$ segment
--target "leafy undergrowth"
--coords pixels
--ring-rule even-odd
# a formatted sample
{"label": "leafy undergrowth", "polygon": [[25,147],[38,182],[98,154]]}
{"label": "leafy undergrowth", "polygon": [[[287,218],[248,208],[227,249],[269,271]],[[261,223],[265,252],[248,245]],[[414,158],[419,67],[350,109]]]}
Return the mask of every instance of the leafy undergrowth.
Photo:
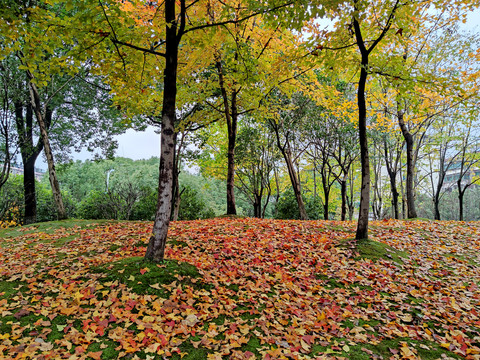
{"label": "leafy undergrowth", "polygon": [[314,359],[335,358],[358,359],[480,359],[479,272],[480,223],[382,221],[371,223],[371,240],[360,243],[353,251],[351,240],[355,225],[351,222],[285,221],[233,218],[172,223],[166,253],[167,260],[162,264],[144,263],[143,259],[152,224],[139,222],[57,222],[18,228],[0,234],[0,358],[67,359]]}

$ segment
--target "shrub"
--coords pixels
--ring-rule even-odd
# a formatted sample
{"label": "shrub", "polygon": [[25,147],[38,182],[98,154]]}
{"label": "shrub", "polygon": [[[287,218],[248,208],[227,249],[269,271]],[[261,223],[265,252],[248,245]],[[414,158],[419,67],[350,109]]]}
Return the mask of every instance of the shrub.
{"label": "shrub", "polygon": [[4,224],[8,223],[9,224],[13,223],[19,225],[23,223],[23,208],[24,204],[23,195],[23,176],[13,176],[11,175],[7,182],[3,185],[0,191],[0,221]]}
{"label": "shrub", "polygon": [[190,220],[210,218],[215,216],[214,210],[207,206],[203,198],[199,196],[198,192],[188,185],[183,187],[183,192],[181,198],[178,220]]}
{"label": "shrub", "polygon": [[[275,218],[280,219],[300,219],[300,215],[295,195],[292,188],[290,188],[282,193],[277,204],[275,208]],[[309,219],[319,219],[323,217],[323,208],[320,199],[312,196],[306,196],[303,193],[303,197],[305,204],[305,206]]]}
{"label": "shrub", "polygon": [[[56,206],[53,195],[52,190],[44,184],[37,184],[36,188],[37,202],[37,222],[53,221],[57,219],[57,215]],[[74,217],[76,210],[75,202],[71,196],[67,191],[61,191],[62,199],[66,212],[68,218]]]}

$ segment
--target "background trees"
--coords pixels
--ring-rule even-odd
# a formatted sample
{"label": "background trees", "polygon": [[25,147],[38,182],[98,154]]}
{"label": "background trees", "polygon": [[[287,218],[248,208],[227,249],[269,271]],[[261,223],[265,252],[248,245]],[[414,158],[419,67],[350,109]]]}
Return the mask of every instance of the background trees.
{"label": "background trees", "polygon": [[[30,0],[17,7],[10,3],[2,10],[1,45],[3,111],[0,144],[4,153],[2,183],[7,178],[10,161],[18,144],[24,169],[24,223],[36,221],[35,161],[43,150],[47,158],[53,196],[62,194],[58,187],[69,182],[69,194],[83,204],[83,215],[93,211],[93,203],[103,203],[106,210],[94,215],[118,218],[150,218],[152,209],[156,209],[155,226],[146,258],[161,261],[170,219],[183,218],[182,209],[192,205],[200,216],[236,213],[261,217],[281,215],[280,205],[294,198],[299,218],[345,218],[358,208],[357,239],[367,238],[371,194],[375,194],[374,216],[416,217],[416,203],[426,178],[430,178],[435,217],[440,218],[442,202],[457,181],[460,219],[463,215],[463,194],[477,182],[477,135],[474,130],[478,117],[478,35],[464,35],[457,26],[470,7],[460,3],[378,1],[326,2],[273,2],[227,1],[103,2],[61,3]],[[84,173],[63,168],[66,179],[57,181],[53,155],[65,163],[69,148],[87,144],[110,153],[115,144],[108,137],[128,126],[153,122],[160,127],[162,142],[157,172],[144,173],[131,169],[135,179],[114,184],[120,168],[112,172],[112,187],[103,190],[106,168],[94,175],[85,164]],[[203,174],[201,182],[227,185],[226,202],[206,198],[193,200],[202,190],[187,181],[189,171]],[[182,136],[199,128],[195,145]],[[317,19],[321,15],[328,15],[334,23],[326,27]],[[151,179],[158,176],[157,190],[152,190]],[[179,161],[189,150],[198,154]],[[98,188],[84,188],[87,180]],[[58,195],[59,217],[64,217]]]}

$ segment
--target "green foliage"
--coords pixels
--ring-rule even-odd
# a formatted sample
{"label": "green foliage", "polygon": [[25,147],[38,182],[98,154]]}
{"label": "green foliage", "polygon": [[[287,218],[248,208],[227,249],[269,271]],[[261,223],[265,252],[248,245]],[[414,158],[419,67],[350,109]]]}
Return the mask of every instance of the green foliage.
{"label": "green foliage", "polygon": [[154,220],[157,204],[157,192],[156,188],[145,188],[142,197],[135,204],[133,208],[131,219],[134,220]]}
{"label": "green foliage", "polygon": [[[15,220],[18,224],[22,222],[24,211],[23,175],[16,176],[11,176],[7,182],[2,188],[0,192],[0,220],[5,221]],[[37,183],[36,184],[37,212],[37,222],[57,220],[57,214],[51,189],[46,183]],[[68,217],[73,217],[76,209],[75,201],[67,190],[62,190],[62,195],[65,208]]]}
{"label": "green foliage", "polygon": [[17,175],[13,176],[11,175],[6,183],[5,183],[0,190],[0,221],[14,221],[21,224],[23,216],[23,176],[19,176]]}
{"label": "green foliage", "polygon": [[[37,197],[37,222],[41,222],[57,220],[57,215],[56,208],[51,188],[48,187],[43,184],[38,184],[36,189]],[[68,219],[69,218],[73,217],[76,209],[75,202],[71,195],[66,191],[62,190],[62,197]]]}
{"label": "green foliage", "polygon": [[215,216],[215,213],[212,208],[208,207],[203,199],[197,191],[188,185],[184,187],[183,193],[182,193],[178,220],[190,220],[210,218]]}
{"label": "green foliage", "polygon": [[108,211],[107,200],[107,194],[103,193],[99,191],[91,191],[82,201],[79,205],[76,215],[80,218],[87,219],[107,219],[112,217]]}
{"label": "green foliage", "polygon": [[[298,205],[293,190],[289,188],[282,193],[277,204],[275,208],[275,218],[282,219],[300,219],[300,214],[298,209]],[[323,216],[323,207],[320,198],[311,196],[307,196],[303,194],[306,209],[309,219],[321,219]]]}

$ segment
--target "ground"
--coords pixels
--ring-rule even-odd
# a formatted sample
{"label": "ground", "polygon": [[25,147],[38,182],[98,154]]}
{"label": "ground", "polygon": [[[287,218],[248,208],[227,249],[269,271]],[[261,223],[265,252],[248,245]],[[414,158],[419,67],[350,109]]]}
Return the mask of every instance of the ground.
{"label": "ground", "polygon": [[151,222],[70,221],[46,223],[0,231],[0,358],[68,359],[314,359],[335,358],[358,359],[480,359],[479,281],[480,277],[480,223],[416,221],[383,221],[370,223],[370,240],[353,246],[355,222],[289,221],[231,218],[172,223],[166,253],[167,260],[162,265],[142,262],[151,229]]}

